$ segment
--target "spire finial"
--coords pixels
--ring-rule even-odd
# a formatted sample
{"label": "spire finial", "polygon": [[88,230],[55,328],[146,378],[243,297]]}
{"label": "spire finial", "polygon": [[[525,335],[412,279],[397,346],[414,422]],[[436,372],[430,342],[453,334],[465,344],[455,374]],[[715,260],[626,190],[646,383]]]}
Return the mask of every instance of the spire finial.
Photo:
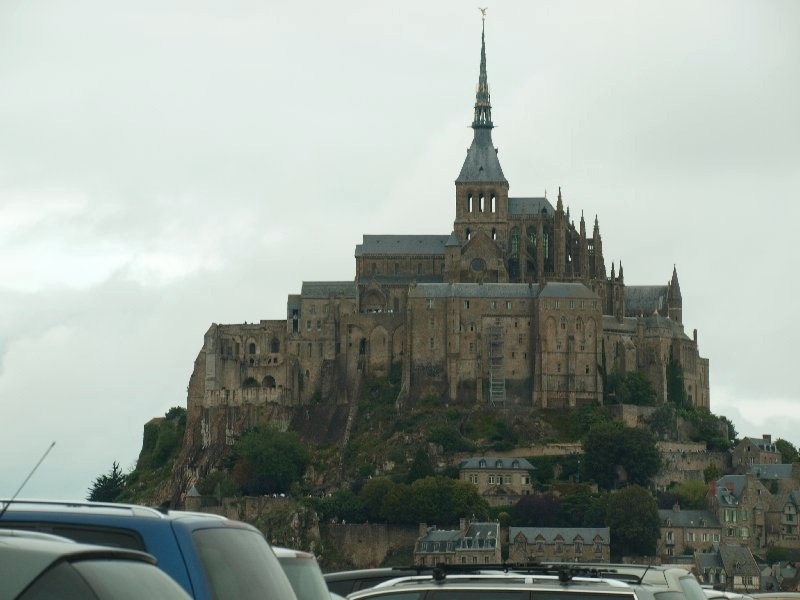
{"label": "spire finial", "polygon": [[490,97],[486,67],[485,34],[485,20],[487,8],[479,8],[482,17],[481,53],[479,79],[476,95],[476,99],[474,111],[473,129],[482,128],[492,129]]}

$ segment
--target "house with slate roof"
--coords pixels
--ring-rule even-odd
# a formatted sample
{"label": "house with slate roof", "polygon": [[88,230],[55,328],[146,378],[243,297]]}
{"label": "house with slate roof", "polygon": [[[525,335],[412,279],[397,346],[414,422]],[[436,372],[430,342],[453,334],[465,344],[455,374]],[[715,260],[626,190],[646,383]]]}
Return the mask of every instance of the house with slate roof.
{"label": "house with slate roof", "polygon": [[499,523],[492,523],[470,522],[462,518],[459,530],[440,530],[435,527],[428,527],[425,523],[420,524],[420,534],[414,548],[413,557],[414,565],[461,564],[498,564],[502,562]]}
{"label": "house with slate roof", "polygon": [[695,406],[709,408],[709,361],[700,355],[697,331],[687,334],[683,320],[683,300],[676,267],[652,265],[647,274],[663,269],[664,279],[655,285],[627,285],[621,261],[607,269],[599,218],[571,212],[568,194],[512,196],[494,144],[485,33],[482,29],[478,83],[473,110],[472,139],[454,183],[454,195],[449,199],[426,198],[424,202],[452,202],[454,222],[441,224],[442,234],[366,234],[355,246],[354,278],[347,281],[303,281],[300,292],[288,295],[286,315],[252,324],[214,324],[208,329],[190,381],[187,406],[190,419],[199,419],[196,438],[201,448],[233,442],[241,431],[259,422],[272,421],[286,427],[299,407],[321,402],[338,409],[325,423],[330,442],[342,442],[365,376],[384,377],[396,372],[401,383],[397,406],[410,407],[421,397],[430,396],[467,405],[569,409],[603,402],[603,371],[642,372],[652,381],[659,402],[667,401],[667,366],[680,365],[688,400]]}
{"label": "house with slate roof", "polygon": [[533,494],[533,487],[531,473],[535,468],[530,462],[523,458],[507,458],[480,456],[470,458],[461,462],[459,466],[459,479],[469,482],[476,486],[479,494],[487,501],[490,506],[509,506],[515,504],[522,496]]}
{"label": "house with slate roof", "polygon": [[760,480],[751,475],[732,475],[724,475],[711,485],[708,498],[710,510],[715,514],[721,525],[721,544],[739,544],[759,552],[766,547],[766,515],[770,502],[771,494]]}
{"label": "house with slate roof", "polygon": [[671,509],[662,509],[658,511],[660,523],[660,541],[658,546],[663,556],[663,562],[671,562],[673,557],[689,555],[698,550],[703,551],[710,549],[714,544],[718,545],[721,539],[721,525],[715,514],[709,510],[684,510],[677,504]]}
{"label": "house with slate roof", "polygon": [[768,546],[796,549],[800,548],[800,488],[789,492],[774,494],[769,498],[767,510],[765,516],[765,541]]}
{"label": "house with slate roof", "polygon": [[754,465],[776,465],[781,463],[782,457],[780,452],[772,441],[770,434],[764,434],[762,438],[744,437],[734,448],[732,452],[732,464],[736,473],[745,473],[751,469]]}
{"label": "house with slate roof", "polygon": [[608,562],[610,558],[610,528],[516,527],[511,526],[509,530],[509,562],[555,561],[598,562]]}
{"label": "house with slate roof", "polygon": [[760,590],[761,571],[752,553],[748,547],[735,544],[723,544],[706,552],[696,552],[694,565],[697,576],[701,584],[711,586],[719,590],[741,593],[754,593]]}

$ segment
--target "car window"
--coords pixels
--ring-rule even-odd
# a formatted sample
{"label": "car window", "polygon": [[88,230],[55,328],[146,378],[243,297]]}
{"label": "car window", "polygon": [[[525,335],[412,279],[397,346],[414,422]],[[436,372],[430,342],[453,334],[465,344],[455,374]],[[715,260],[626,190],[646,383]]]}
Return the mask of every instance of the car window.
{"label": "car window", "polygon": [[222,600],[233,598],[240,600],[262,600],[266,598],[275,598],[295,600],[295,595],[287,578],[274,554],[264,538],[257,532],[241,528],[216,527],[194,531],[192,535],[215,599]]}
{"label": "car window", "polygon": [[694,576],[688,573],[686,576],[679,578],[679,584],[687,600],[705,600],[706,596],[702,588]]}
{"label": "car window", "polygon": [[321,571],[315,559],[307,557],[279,557],[278,559],[286,574],[299,600],[326,600],[330,599],[330,593],[323,578]]}
{"label": "car window", "polygon": [[91,598],[103,600],[186,600],[188,597],[182,588],[164,573],[152,564],[127,560],[92,559],[76,561],[72,563],[64,561],[58,563],[43,574],[20,596],[19,600],[85,600]]}
{"label": "car window", "polygon": [[61,536],[83,543],[123,548],[144,551],[145,545],[140,535],[135,531],[123,528],[43,522],[17,522],[4,520],[1,526],[9,528],[31,530]]}

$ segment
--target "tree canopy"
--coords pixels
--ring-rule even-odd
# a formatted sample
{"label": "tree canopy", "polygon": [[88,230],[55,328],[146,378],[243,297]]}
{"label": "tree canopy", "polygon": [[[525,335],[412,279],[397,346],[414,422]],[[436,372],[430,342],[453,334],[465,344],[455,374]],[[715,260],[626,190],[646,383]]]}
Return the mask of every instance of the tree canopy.
{"label": "tree canopy", "polygon": [[106,474],[99,475],[91,485],[87,499],[91,501],[109,502],[113,502],[118,498],[124,487],[126,482],[126,476],[121,470],[118,462],[113,461],[111,470]]}
{"label": "tree canopy", "polygon": [[300,481],[309,463],[309,452],[294,432],[282,432],[272,426],[259,425],[243,434],[235,444],[233,450],[234,465],[231,477],[242,489],[245,494],[258,495],[289,492],[293,483]]}
{"label": "tree canopy", "polygon": [[655,554],[660,533],[660,524],[657,505],[656,501],[647,489],[637,485],[631,485],[609,494],[606,515],[606,524],[612,530],[611,541],[611,553],[613,559],[618,560],[625,556],[651,556]]}
{"label": "tree canopy", "polygon": [[596,424],[589,432],[583,441],[584,455],[582,466],[583,478],[588,481],[593,479],[600,488],[608,490],[616,487],[618,483],[625,481],[630,484],[647,485],[649,481],[660,469],[660,455],[656,447],[654,437],[647,431],[626,427],[616,422]]}
{"label": "tree canopy", "polygon": [[781,438],[780,438],[775,441],[775,445],[781,455],[781,459],[782,463],[787,464],[798,461],[798,450],[789,442]]}
{"label": "tree canopy", "polygon": [[642,406],[650,406],[655,405],[657,397],[654,387],[646,375],[637,371],[623,372],[615,371],[606,376],[604,391],[607,404],[632,404]]}

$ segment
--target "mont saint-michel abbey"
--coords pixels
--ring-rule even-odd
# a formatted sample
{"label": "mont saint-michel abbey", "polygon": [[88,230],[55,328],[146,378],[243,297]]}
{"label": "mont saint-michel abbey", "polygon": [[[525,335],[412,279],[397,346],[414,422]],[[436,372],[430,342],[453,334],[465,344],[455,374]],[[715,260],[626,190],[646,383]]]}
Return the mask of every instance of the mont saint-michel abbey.
{"label": "mont saint-michel abbey", "polygon": [[190,383],[189,407],[202,415],[204,446],[228,431],[268,419],[286,426],[290,408],[315,402],[356,403],[363,377],[400,376],[399,406],[412,406],[420,397],[431,396],[464,405],[480,403],[512,409],[520,406],[561,409],[603,402],[603,372],[639,371],[651,379],[660,403],[666,401],[667,364],[676,360],[682,367],[687,397],[693,405],[709,408],[709,363],[699,355],[696,331],[687,336],[682,320],[682,298],[676,269],[655,264],[653,271],[664,270],[663,284],[626,286],[621,263],[607,271],[598,218],[587,225],[582,214],[576,225],[559,192],[554,206],[547,197],[512,197],[492,139],[493,124],[487,73],[485,38],[482,31],[479,74],[472,125],[473,139],[455,180],[453,225],[442,224],[444,235],[366,235],[355,247],[355,277],[349,281],[305,281],[299,294],[288,295],[286,318],[251,324],[212,325],[208,331]]}

